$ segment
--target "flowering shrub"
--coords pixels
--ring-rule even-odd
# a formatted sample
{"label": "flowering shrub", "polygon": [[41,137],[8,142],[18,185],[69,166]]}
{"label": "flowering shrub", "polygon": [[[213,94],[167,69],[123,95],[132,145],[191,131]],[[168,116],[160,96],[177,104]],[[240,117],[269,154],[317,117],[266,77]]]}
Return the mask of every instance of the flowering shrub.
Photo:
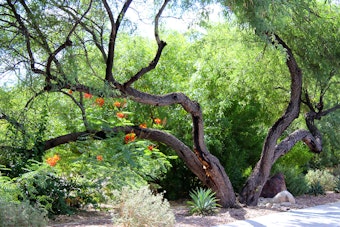
{"label": "flowering shrub", "polygon": [[72,193],[77,193],[80,187],[73,182],[67,179],[57,176],[55,169],[50,167],[46,165],[41,165],[41,163],[35,163],[28,167],[28,172],[23,174],[18,178],[16,180],[17,185],[22,192],[23,198],[25,200],[30,201],[31,205],[35,205],[37,204],[42,207],[48,211],[50,216],[57,214],[71,214],[74,209],[67,204],[66,200],[70,195]]}
{"label": "flowering shrub", "polygon": [[125,143],[128,143],[134,141],[136,138],[136,134],[134,133],[130,133],[126,135],[125,135],[124,139]]}
{"label": "flowering shrub", "polygon": [[101,107],[103,106],[105,102],[104,98],[96,98],[95,103]]}
{"label": "flowering shrub", "polygon": [[125,118],[125,114],[121,112],[119,112],[115,115],[119,118]]}
{"label": "flowering shrub", "polygon": [[120,108],[121,107],[121,103],[117,101],[115,101],[113,105],[114,105],[114,107]]}
{"label": "flowering shrub", "polygon": [[88,93],[85,93],[84,95],[84,99],[85,98],[89,99],[93,97],[93,95]]}
{"label": "flowering shrub", "polygon": [[141,128],[147,128],[147,124],[145,123],[143,123],[138,126]]}
{"label": "flowering shrub", "polygon": [[101,155],[97,155],[96,158],[98,161],[103,161],[103,156]]}
{"label": "flowering shrub", "polygon": [[154,121],[154,123],[159,125],[160,123],[161,125],[162,121],[160,118],[155,118]]}
{"label": "flowering shrub", "polygon": [[60,156],[56,154],[57,155],[55,155],[52,157],[47,158],[46,163],[47,161],[47,164],[51,166],[52,167],[53,167],[57,164],[60,159]]}
{"label": "flowering shrub", "polygon": [[154,147],[153,145],[150,145],[146,148],[148,148],[148,150],[152,151]]}

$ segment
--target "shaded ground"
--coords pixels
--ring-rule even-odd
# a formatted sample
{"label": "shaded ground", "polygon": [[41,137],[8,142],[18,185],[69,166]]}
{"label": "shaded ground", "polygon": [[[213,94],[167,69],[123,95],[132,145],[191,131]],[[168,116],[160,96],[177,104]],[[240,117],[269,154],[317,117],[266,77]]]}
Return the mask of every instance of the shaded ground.
{"label": "shaded ground", "polygon": [[[284,212],[283,210],[254,207],[244,207],[237,209],[233,208],[221,209],[214,215],[210,216],[190,216],[185,201],[177,201],[175,202],[171,202],[171,206],[176,217],[176,227],[207,227],[215,225],[230,223],[239,220],[243,220],[277,212]],[[88,211],[82,211],[77,214],[69,216],[58,216],[55,220],[51,220],[49,226],[52,227],[104,227],[113,226],[112,221],[112,215],[110,212]],[[286,208],[285,210],[292,209],[299,209],[329,203],[340,201],[340,193],[330,193],[330,192],[325,195],[316,196],[306,195],[296,197],[296,204],[290,208]]]}

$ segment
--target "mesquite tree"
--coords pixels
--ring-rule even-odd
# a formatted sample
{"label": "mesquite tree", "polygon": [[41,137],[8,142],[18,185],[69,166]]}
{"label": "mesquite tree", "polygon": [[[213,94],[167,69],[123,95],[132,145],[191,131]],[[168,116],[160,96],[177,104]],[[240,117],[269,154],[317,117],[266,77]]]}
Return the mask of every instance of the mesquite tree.
{"label": "mesquite tree", "polygon": [[[256,205],[264,185],[269,176],[272,166],[278,158],[286,154],[299,141],[303,141],[309,148],[311,152],[318,153],[322,152],[322,141],[321,134],[318,130],[315,124],[316,119],[320,120],[324,116],[339,109],[340,107],[337,101],[334,103],[329,103],[325,111],[324,107],[323,96],[331,85],[336,93],[337,74],[339,74],[339,62],[336,62],[334,57],[339,54],[339,46],[335,40],[339,38],[338,23],[329,18],[326,12],[328,12],[336,17],[339,11],[337,4],[326,5],[317,1],[306,1],[292,2],[285,4],[246,1],[241,7],[238,3],[233,2],[231,9],[235,11],[239,18],[243,18],[242,22],[248,23],[255,28],[255,32],[276,47],[284,51],[286,55],[286,64],[289,71],[291,84],[289,92],[290,96],[289,103],[284,113],[273,125],[269,130],[263,145],[261,157],[240,193],[240,201],[250,205]],[[306,78],[318,78],[322,85],[316,90],[320,90],[320,95],[319,102],[312,104],[308,94],[308,87],[305,88],[305,97],[302,98],[303,82],[303,73],[307,74]],[[284,132],[299,115],[301,102],[307,105],[309,111],[305,115],[305,119],[308,130],[302,129],[298,129],[282,139]],[[321,43],[332,43],[329,47],[325,44],[324,48],[319,45],[312,44],[311,39],[317,40]],[[325,39],[323,34],[322,29],[329,31],[334,35]],[[289,23],[293,25],[294,29],[286,28]],[[303,72],[300,65],[304,66],[305,72]],[[302,48],[300,43],[304,43],[306,46]],[[298,55],[298,61],[295,55],[294,52]],[[319,65],[315,67],[317,60]],[[255,16],[254,12],[260,13]],[[288,45],[285,40],[290,41]],[[309,51],[309,55],[305,54]],[[327,76],[320,76],[323,74]]]}

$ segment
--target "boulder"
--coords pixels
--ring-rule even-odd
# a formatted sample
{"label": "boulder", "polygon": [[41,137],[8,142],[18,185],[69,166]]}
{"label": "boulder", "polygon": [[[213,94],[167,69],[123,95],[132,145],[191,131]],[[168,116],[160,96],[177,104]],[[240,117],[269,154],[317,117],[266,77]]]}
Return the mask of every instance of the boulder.
{"label": "boulder", "polygon": [[260,197],[268,198],[272,198],[280,192],[285,191],[287,190],[285,182],[284,175],[281,173],[277,173],[269,179],[267,181],[264,186],[260,195]]}
{"label": "boulder", "polygon": [[277,194],[272,200],[273,203],[280,203],[280,204],[289,202],[291,204],[295,204],[295,199],[291,193],[286,190],[284,191],[283,191]]}

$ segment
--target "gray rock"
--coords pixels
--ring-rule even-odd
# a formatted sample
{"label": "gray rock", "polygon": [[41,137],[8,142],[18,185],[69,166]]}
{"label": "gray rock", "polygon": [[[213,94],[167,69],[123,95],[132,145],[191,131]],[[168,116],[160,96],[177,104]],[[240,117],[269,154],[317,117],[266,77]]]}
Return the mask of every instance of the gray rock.
{"label": "gray rock", "polygon": [[291,204],[295,204],[296,203],[295,199],[291,193],[286,190],[284,191],[282,191],[275,196],[272,200],[273,203],[277,203],[290,202]]}

